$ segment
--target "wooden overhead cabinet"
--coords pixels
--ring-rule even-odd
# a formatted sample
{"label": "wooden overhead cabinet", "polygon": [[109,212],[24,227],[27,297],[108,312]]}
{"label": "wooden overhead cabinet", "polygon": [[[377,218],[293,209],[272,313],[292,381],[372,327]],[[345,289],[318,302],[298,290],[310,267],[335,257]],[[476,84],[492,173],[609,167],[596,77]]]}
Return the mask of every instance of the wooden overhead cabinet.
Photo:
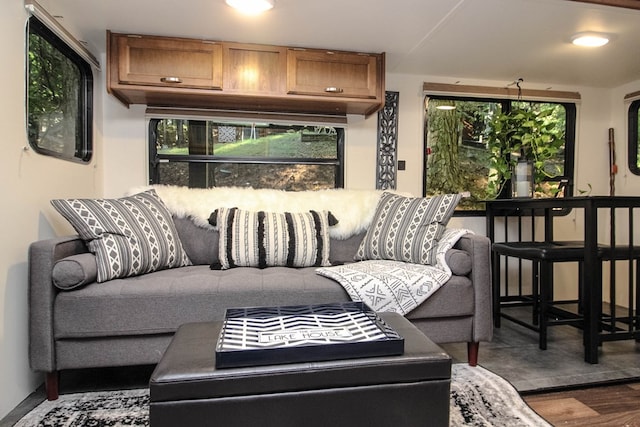
{"label": "wooden overhead cabinet", "polygon": [[251,111],[332,114],[355,114],[369,116],[384,106],[384,54],[366,54],[282,47],[277,46],[123,34],[109,32],[107,48],[108,63],[107,72],[108,91],[125,104],[145,104],[151,106],[244,110]]}
{"label": "wooden overhead cabinet", "polygon": [[286,78],[286,48],[277,46],[258,45],[231,43],[223,43],[224,61],[224,81],[223,90],[240,94],[280,95],[284,90]]}
{"label": "wooden overhead cabinet", "polygon": [[375,99],[379,97],[379,83],[382,72],[380,55],[301,49],[289,49],[287,55],[287,90],[289,94],[300,94],[335,97],[347,97],[365,99]]}
{"label": "wooden overhead cabinet", "polygon": [[133,35],[121,35],[113,34],[112,46],[117,54],[117,68],[117,84],[208,89],[222,89],[222,47],[220,43],[201,40],[181,39]]}

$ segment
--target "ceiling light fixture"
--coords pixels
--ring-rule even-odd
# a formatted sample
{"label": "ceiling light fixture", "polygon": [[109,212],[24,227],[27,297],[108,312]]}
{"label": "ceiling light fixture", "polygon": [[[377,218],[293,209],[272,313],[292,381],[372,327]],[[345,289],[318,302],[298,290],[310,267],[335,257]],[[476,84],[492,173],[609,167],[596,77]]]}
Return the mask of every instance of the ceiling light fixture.
{"label": "ceiling light fixture", "polygon": [[579,33],[573,36],[571,40],[574,45],[586,47],[599,47],[603,46],[609,42],[609,36],[605,34],[593,32],[582,32],[584,33]]}
{"label": "ceiling light fixture", "polygon": [[232,7],[245,14],[252,15],[256,15],[271,9],[275,6],[275,0],[225,0],[226,4]]}

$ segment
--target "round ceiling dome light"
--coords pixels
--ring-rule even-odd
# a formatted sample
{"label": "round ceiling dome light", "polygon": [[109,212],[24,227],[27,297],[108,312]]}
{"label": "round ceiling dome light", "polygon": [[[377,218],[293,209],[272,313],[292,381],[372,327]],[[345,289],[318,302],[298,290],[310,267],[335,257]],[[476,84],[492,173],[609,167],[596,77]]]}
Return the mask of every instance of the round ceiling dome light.
{"label": "round ceiling dome light", "polygon": [[609,36],[601,33],[589,32],[585,32],[583,33],[579,33],[573,36],[571,40],[574,45],[586,47],[600,47],[606,45],[609,41]]}
{"label": "round ceiling dome light", "polygon": [[275,6],[275,0],[225,0],[226,4],[236,9],[242,13],[250,15],[256,15],[271,9]]}

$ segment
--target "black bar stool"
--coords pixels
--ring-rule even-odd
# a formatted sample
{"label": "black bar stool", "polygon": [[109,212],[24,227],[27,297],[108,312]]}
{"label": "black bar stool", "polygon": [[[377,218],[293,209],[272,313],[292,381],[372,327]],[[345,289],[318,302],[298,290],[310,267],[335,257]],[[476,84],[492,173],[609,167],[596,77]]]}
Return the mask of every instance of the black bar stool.
{"label": "black bar stool", "polygon": [[[500,327],[500,317],[505,318],[539,333],[539,349],[547,349],[547,327],[554,325],[570,325],[581,327],[583,323],[580,307],[580,302],[582,291],[582,263],[584,259],[584,241],[525,242],[511,242],[493,243],[492,248],[494,253],[493,260],[494,323],[496,327]],[[521,296],[520,301],[532,306],[533,316],[531,324],[501,311],[501,308],[510,305],[509,301],[501,301],[500,262],[501,256],[523,259],[532,261],[533,276],[532,287],[532,296],[528,299]],[[553,301],[553,265],[557,262],[579,262],[579,294],[577,300],[565,301]],[[577,313],[559,308],[560,304],[577,303],[578,307]],[[555,319],[549,319],[552,314]]]}
{"label": "black bar stool", "polygon": [[[494,323],[496,327],[500,327],[500,318],[505,318],[539,333],[539,349],[547,349],[547,327],[557,325],[569,325],[582,328],[585,322],[582,313],[582,295],[583,291],[582,266],[584,259],[584,241],[524,242],[509,242],[495,243],[491,246],[494,253],[493,261]],[[501,256],[523,259],[532,261],[533,276],[532,287],[532,294],[530,298],[520,296],[520,301],[532,306],[532,322],[529,323],[501,311],[502,307],[509,306],[512,301],[503,301],[501,297],[500,268]],[[553,265],[557,262],[579,262],[578,295],[577,300],[553,301]],[[635,263],[636,278],[635,289],[630,285],[629,292],[635,295],[640,302],[640,277],[638,277],[638,264],[640,264],[640,246],[621,245],[612,249],[611,246],[599,244],[597,248],[599,261],[596,267],[596,274],[602,275],[602,261],[628,260]],[[601,316],[602,327],[615,328],[616,315]],[[560,307],[567,304],[577,304],[577,310],[571,311]]]}

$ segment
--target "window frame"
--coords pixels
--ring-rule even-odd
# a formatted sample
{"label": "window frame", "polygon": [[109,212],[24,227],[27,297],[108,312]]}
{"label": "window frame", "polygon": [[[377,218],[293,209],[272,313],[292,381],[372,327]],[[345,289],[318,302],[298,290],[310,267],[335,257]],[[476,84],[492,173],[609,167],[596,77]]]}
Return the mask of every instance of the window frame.
{"label": "window frame", "polygon": [[[337,158],[333,159],[302,157],[243,157],[207,155],[171,155],[158,153],[154,134],[159,122],[166,119],[176,119],[200,121],[212,121],[218,123],[225,123],[236,124],[243,121],[250,123],[253,119],[242,120],[237,118],[229,120],[229,118],[181,117],[173,115],[167,115],[161,118],[156,115],[148,119],[148,185],[163,184],[160,180],[159,164],[166,162],[220,164],[231,163],[235,164],[286,165],[319,165],[328,166],[333,165],[335,169],[335,177],[334,188],[344,188],[345,149],[346,127],[333,124],[325,124],[335,128],[337,132],[336,149]],[[317,126],[322,124],[316,123],[290,123],[284,124],[279,120],[276,124],[283,126]],[[265,122],[272,122],[266,118]]]}
{"label": "window frame", "polygon": [[[562,105],[565,109],[566,119],[564,158],[564,175],[546,180],[550,182],[558,182],[562,184],[565,197],[572,197],[573,193],[575,174],[575,141],[577,118],[577,108],[576,103],[568,100],[544,99],[529,99],[523,98],[517,99],[486,96],[474,96],[462,94],[439,94],[425,93],[423,107],[423,144],[422,195],[426,196],[428,188],[427,178],[428,156],[428,103],[430,99],[495,103],[501,105],[502,111],[507,112],[513,108],[513,103],[523,102],[532,103],[550,103]],[[485,209],[477,209],[475,210],[456,210],[453,215],[462,217],[467,216],[485,216]]]}
{"label": "window frame", "polygon": [[638,126],[640,111],[640,99],[636,99],[630,103],[628,111],[628,166],[631,172],[636,175],[640,175],[640,167],[638,164],[638,153],[640,149],[640,135],[638,131]]}
{"label": "window frame", "polygon": [[[26,101],[26,111],[27,139],[30,147],[37,153],[76,163],[89,164],[93,156],[93,70],[89,63],[42,21],[35,16],[30,16],[27,21],[26,32],[26,79],[25,83]],[[39,146],[29,135],[30,112],[29,103],[29,81],[30,77],[29,42],[31,34],[37,35],[48,43],[77,67],[80,73],[80,78],[76,101],[78,110],[76,117],[76,137],[73,142],[74,148],[72,156]]]}

